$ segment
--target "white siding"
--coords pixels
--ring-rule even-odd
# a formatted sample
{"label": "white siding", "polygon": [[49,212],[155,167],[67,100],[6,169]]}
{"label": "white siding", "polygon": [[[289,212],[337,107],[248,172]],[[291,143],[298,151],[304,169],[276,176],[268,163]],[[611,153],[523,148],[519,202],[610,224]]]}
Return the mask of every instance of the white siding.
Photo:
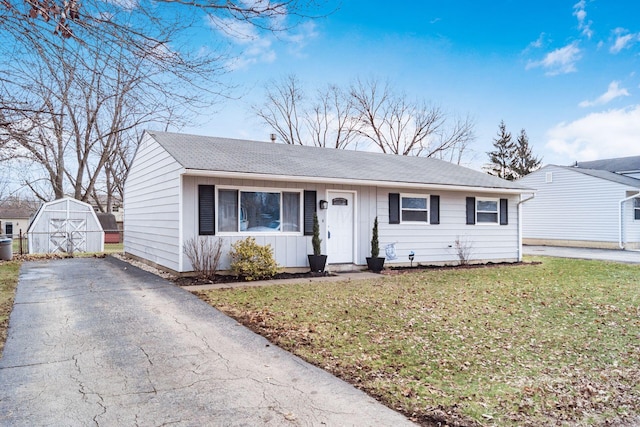
{"label": "white siding", "polygon": [[[630,188],[621,184],[583,174],[578,171],[551,166],[547,166],[519,180],[521,184],[536,189],[536,198],[523,204],[523,238],[564,241],[617,244],[619,237],[619,201],[628,196]],[[624,220],[627,231],[626,240],[635,242],[639,242],[640,230],[638,221],[633,221],[632,201],[625,204]],[[546,182],[547,173],[552,173],[552,182]]]}
{"label": "white siding", "polygon": [[[494,194],[471,194],[459,192],[427,192],[419,190],[411,191],[395,189],[345,185],[330,185],[288,182],[278,182],[184,176],[183,204],[185,213],[183,219],[183,233],[185,240],[197,236],[198,231],[197,186],[202,185],[279,189],[316,190],[318,200],[328,200],[327,191],[354,191],[356,195],[355,244],[355,264],[366,265],[366,257],[370,255],[370,240],[374,219],[378,215],[381,256],[384,256],[386,244],[394,243],[397,259],[387,263],[392,264],[408,264],[408,253],[413,250],[416,255],[414,263],[432,264],[450,264],[459,262],[455,247],[456,238],[469,245],[472,262],[491,261],[517,261],[519,255],[517,197]],[[389,214],[388,193],[409,193],[440,195],[440,224],[389,224]],[[312,253],[311,236],[271,235],[258,236],[255,240],[260,244],[270,244],[274,251],[276,260],[281,266],[308,268],[307,254]],[[493,198],[509,198],[509,225],[466,225],[466,196]],[[207,238],[223,240],[224,253],[220,268],[225,269],[229,267],[228,253],[232,244],[246,236],[211,236]],[[325,225],[327,210],[318,210],[323,250],[325,254],[327,237]],[[187,258],[183,256],[184,271],[189,271],[191,267]]]}
{"label": "white siding", "polygon": [[180,271],[179,256],[181,252],[180,233],[180,175],[182,168],[154,139],[145,134],[136,153],[125,185],[124,242],[124,249],[126,253],[142,258],[176,271]]}
{"label": "white siding", "polygon": [[[439,192],[412,191],[411,193],[420,193],[440,196],[440,224],[389,224],[389,214],[388,193],[407,193],[406,189],[378,189],[377,203],[379,224],[379,238],[382,257],[386,245],[394,243],[397,259],[394,263],[409,263],[408,255],[412,250],[415,254],[414,263],[431,264],[429,263],[446,264],[459,263],[459,258],[456,251],[456,239],[469,248],[470,262],[509,262],[518,261],[519,254],[518,231],[518,217],[517,208],[518,196],[510,196],[494,194],[479,194],[456,192]],[[466,197],[508,199],[508,225],[488,224],[466,225]]]}

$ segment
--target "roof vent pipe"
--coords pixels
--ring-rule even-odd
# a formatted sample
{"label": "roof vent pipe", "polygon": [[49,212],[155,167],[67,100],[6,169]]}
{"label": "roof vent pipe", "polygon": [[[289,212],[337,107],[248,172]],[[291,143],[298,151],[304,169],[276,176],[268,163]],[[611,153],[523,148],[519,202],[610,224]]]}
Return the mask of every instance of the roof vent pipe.
{"label": "roof vent pipe", "polygon": [[275,133],[271,133],[270,136],[271,142],[274,143],[276,142],[276,135]]}

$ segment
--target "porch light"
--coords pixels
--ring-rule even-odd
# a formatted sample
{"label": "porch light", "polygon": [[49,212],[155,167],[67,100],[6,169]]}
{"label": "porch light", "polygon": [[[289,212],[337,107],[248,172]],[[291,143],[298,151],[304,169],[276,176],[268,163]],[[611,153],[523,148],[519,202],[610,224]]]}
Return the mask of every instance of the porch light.
{"label": "porch light", "polygon": [[324,210],[328,208],[328,201],[324,200],[320,200],[319,203],[319,208],[322,210]]}

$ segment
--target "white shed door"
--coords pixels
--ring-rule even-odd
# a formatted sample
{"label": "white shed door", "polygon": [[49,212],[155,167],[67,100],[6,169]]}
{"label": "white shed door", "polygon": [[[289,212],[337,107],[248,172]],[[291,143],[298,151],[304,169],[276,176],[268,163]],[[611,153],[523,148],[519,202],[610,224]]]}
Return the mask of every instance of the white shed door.
{"label": "white shed door", "polygon": [[353,263],[354,241],[354,197],[353,193],[343,192],[328,192],[327,241],[328,263]]}
{"label": "white shed door", "polygon": [[58,219],[52,218],[49,222],[49,252],[53,253],[60,252],[65,253],[86,252],[87,227],[86,220],[82,219]]}

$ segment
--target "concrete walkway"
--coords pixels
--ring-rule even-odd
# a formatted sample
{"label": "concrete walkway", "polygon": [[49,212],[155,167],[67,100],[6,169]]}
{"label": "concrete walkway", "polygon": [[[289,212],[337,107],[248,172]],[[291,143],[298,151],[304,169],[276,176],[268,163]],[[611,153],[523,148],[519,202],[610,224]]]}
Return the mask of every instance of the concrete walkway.
{"label": "concrete walkway", "polygon": [[83,258],[49,261],[25,262],[22,266],[8,337],[0,365],[0,425],[113,426],[201,425],[224,426],[391,426],[412,425],[409,421],[348,384],[276,347],[185,291],[158,277],[113,258],[99,259]]}
{"label": "concrete walkway", "polygon": [[572,258],[611,261],[627,263],[640,263],[640,251],[632,251],[609,249],[600,249],[582,248],[564,247],[542,246],[529,246],[525,245],[523,248],[523,255],[540,255],[565,258]]}

